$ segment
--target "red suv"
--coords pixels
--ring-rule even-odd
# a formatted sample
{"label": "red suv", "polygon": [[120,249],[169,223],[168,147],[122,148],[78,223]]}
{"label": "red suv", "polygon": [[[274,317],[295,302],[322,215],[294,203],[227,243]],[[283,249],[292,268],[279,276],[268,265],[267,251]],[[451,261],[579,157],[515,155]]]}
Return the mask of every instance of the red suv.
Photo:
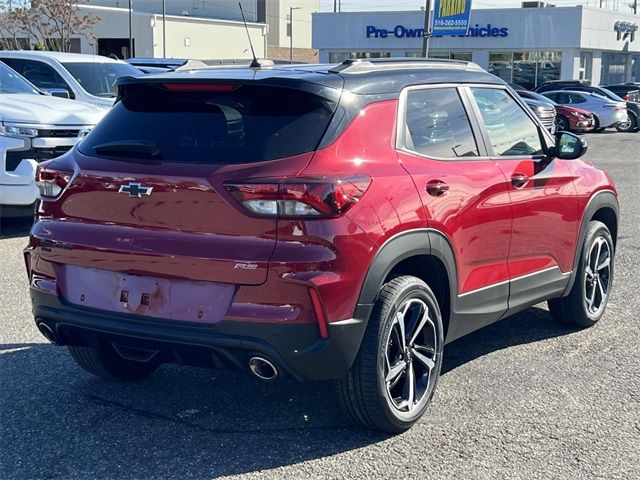
{"label": "red suv", "polygon": [[434,393],[446,343],[545,300],[556,319],[586,328],[601,319],[611,290],[618,219],[617,192],[608,174],[578,159],[587,150],[584,141],[566,131],[553,138],[506,83],[469,62],[394,60],[347,61],[338,66],[210,69],[119,79],[117,103],[104,120],[70,153],[40,165],[37,175],[41,198],[25,255],[35,322],[50,342],[67,346],[76,362],[87,371],[107,379],[139,380],[166,362],[246,370],[267,381],[286,374],[299,379],[335,380],[347,413],[369,428],[396,433],[410,427],[424,413]]}

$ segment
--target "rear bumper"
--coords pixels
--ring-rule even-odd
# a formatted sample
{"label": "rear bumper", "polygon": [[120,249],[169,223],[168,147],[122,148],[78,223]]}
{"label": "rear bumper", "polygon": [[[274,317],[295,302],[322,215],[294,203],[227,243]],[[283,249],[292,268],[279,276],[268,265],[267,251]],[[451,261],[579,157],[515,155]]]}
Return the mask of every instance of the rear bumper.
{"label": "rear bumper", "polygon": [[272,324],[223,321],[215,325],[185,323],[69,305],[56,295],[49,294],[32,287],[31,294],[33,313],[37,323],[44,322],[55,332],[59,345],[88,345],[106,341],[119,346],[157,351],[163,362],[213,366],[220,368],[247,369],[249,358],[258,354],[268,358],[282,370],[301,380],[325,380],[342,378],[351,367],[359,348],[366,322],[350,319],[329,324],[329,339],[320,338],[317,324]]}

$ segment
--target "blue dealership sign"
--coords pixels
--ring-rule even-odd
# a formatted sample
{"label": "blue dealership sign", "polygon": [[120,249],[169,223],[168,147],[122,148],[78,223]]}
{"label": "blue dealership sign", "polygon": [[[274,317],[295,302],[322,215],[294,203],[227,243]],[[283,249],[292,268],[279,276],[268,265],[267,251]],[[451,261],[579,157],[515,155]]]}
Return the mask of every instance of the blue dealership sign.
{"label": "blue dealership sign", "polygon": [[468,32],[471,7],[471,0],[435,0],[434,17],[432,27],[432,34],[437,36],[454,35],[466,36]]}

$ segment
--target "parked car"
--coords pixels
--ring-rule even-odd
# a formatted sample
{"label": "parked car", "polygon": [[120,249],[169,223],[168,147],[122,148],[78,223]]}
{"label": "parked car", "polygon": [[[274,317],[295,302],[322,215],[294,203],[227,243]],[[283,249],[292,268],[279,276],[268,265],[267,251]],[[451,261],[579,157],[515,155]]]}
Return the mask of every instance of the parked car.
{"label": "parked car", "polygon": [[632,132],[638,130],[638,120],[640,117],[640,104],[636,102],[627,100],[624,99],[608,89],[603,87],[581,86],[582,87],[568,88],[562,88],[565,89],[571,89],[584,92],[595,93],[607,98],[615,102],[626,102],[627,112],[627,120],[616,125],[615,127],[618,131],[625,132]]}
{"label": "parked car", "polygon": [[548,102],[538,100],[529,98],[523,98],[524,103],[533,111],[545,128],[549,130],[551,134],[554,134],[556,129],[556,108]]}
{"label": "parked car", "polygon": [[594,132],[600,132],[609,127],[614,127],[621,123],[628,121],[628,117],[625,102],[617,102],[604,97],[597,93],[593,93],[565,90],[544,92],[543,95],[562,105],[566,105],[577,106],[593,113],[595,125]]}
{"label": "parked car", "polygon": [[96,55],[41,51],[28,51],[0,51],[0,60],[7,64],[40,89],[44,90],[53,89],[57,92],[64,89],[68,94],[68,98],[86,103],[100,106],[111,107],[115,99],[114,83],[120,76],[138,76],[143,73],[126,62]]}
{"label": "parked car", "polygon": [[617,95],[625,101],[640,102],[640,85],[631,84],[627,83],[628,84],[608,85],[602,87],[612,92]]}
{"label": "parked car", "polygon": [[532,91],[539,93],[543,93],[549,91],[559,90],[569,88],[584,86],[590,86],[591,82],[587,80],[553,80],[549,81],[545,81],[532,90]]}
{"label": "parked car", "polygon": [[6,65],[0,62],[0,203],[3,217],[22,215],[32,213],[25,208],[33,204],[39,192],[35,183],[35,171],[37,162],[44,161],[60,155],[68,150],[107,113],[107,109],[86,105],[69,100],[46,95]]}
{"label": "parked car", "polygon": [[595,123],[592,113],[586,110],[568,105],[560,105],[549,98],[538,93],[525,90],[516,90],[520,97],[524,99],[531,99],[549,103],[554,106],[556,113],[555,119],[556,131],[563,131],[586,132],[593,130]]}
{"label": "parked car", "polygon": [[84,369],[105,379],[143,379],[165,361],[245,370],[266,381],[286,374],[298,379],[335,380],[346,411],[365,427],[390,432],[406,430],[422,416],[431,401],[442,365],[444,344],[546,299],[555,319],[582,327],[594,325],[604,313],[611,289],[618,224],[618,195],[608,174],[580,158],[586,151],[586,141],[565,131],[554,138],[504,81],[467,62],[426,59],[346,60],[341,65],[218,69],[119,79],[119,100],[104,120],[72,151],[37,168],[41,198],[25,255],[36,325],[51,342],[68,346],[72,357]]}

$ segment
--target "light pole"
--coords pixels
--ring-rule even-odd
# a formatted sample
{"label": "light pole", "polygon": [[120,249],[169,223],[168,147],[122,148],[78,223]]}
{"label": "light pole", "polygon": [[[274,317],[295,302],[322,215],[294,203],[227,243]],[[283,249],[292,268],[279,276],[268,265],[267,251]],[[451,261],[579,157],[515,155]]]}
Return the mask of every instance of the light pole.
{"label": "light pole", "polygon": [[289,20],[289,25],[290,47],[290,63],[293,63],[293,11],[296,10],[301,9],[301,7],[290,7]]}
{"label": "light pole", "polygon": [[423,36],[422,57],[427,59],[428,55],[429,45],[429,40],[431,35],[430,28],[430,20],[431,2],[430,0],[426,0],[425,8],[424,27]]}
{"label": "light pole", "polygon": [[134,57],[133,48],[132,27],[132,0],[129,0],[128,22],[129,24],[129,56],[130,58]]}
{"label": "light pole", "polygon": [[163,58],[166,58],[166,5],[165,0],[162,0],[162,9],[163,31]]}

